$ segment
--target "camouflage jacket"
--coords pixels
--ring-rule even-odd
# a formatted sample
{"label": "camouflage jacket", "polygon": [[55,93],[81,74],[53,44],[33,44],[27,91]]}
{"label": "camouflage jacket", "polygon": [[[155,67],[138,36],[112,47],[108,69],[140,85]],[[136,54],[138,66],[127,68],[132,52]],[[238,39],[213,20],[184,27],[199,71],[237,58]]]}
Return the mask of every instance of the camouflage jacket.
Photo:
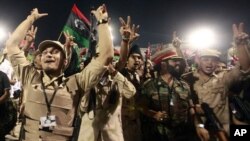
{"label": "camouflage jacket", "polygon": [[156,79],[149,80],[149,81],[145,83],[142,90],[142,94],[145,99],[146,99],[144,104],[146,105],[147,109],[153,110],[156,111],[165,111],[169,117],[163,121],[168,124],[165,125],[167,126],[172,127],[178,126],[178,125],[186,122],[188,118],[188,113],[189,105],[188,101],[189,97],[189,91],[190,93],[189,87],[185,82],[174,79],[173,85],[171,86],[170,86],[160,78],[156,78]]}

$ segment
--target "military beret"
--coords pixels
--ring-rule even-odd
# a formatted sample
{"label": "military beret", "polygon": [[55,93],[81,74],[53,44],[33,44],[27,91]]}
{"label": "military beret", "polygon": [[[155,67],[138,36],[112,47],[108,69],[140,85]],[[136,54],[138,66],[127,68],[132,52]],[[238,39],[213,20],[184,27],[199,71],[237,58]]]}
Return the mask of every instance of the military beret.
{"label": "military beret", "polygon": [[169,47],[165,48],[156,52],[155,54],[151,56],[152,63],[153,61],[154,63],[155,64],[159,64],[161,61],[172,58],[180,59],[184,59],[182,57],[178,56],[176,49],[173,47]]}

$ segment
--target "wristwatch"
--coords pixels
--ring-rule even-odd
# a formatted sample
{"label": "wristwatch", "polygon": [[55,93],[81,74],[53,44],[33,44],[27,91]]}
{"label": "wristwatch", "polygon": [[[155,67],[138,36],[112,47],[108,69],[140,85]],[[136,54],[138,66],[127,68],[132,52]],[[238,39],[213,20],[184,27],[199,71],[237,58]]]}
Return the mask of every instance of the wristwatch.
{"label": "wristwatch", "polygon": [[97,25],[108,23],[108,20],[106,19],[100,19],[99,21],[98,19]]}

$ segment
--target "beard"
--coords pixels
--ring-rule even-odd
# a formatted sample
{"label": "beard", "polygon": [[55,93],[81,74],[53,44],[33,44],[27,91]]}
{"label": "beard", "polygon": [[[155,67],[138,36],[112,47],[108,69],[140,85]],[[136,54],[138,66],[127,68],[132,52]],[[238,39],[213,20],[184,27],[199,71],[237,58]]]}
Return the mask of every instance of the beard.
{"label": "beard", "polygon": [[171,66],[172,65],[167,64],[167,68],[169,73],[174,77],[178,79],[180,78],[182,74],[181,69],[181,67],[179,65],[175,67]]}

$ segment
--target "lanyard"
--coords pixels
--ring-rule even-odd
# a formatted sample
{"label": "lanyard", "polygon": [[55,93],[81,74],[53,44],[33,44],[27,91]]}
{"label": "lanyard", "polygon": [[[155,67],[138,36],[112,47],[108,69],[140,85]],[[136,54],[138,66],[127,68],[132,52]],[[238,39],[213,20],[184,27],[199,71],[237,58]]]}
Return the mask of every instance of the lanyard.
{"label": "lanyard", "polygon": [[43,76],[43,72],[41,76],[42,85],[43,93],[44,95],[47,108],[47,115],[48,117],[51,113],[51,103],[52,103],[56,93],[59,88],[60,87],[56,87],[54,91],[50,100],[49,100],[46,92],[45,89],[44,83],[42,78]]}

